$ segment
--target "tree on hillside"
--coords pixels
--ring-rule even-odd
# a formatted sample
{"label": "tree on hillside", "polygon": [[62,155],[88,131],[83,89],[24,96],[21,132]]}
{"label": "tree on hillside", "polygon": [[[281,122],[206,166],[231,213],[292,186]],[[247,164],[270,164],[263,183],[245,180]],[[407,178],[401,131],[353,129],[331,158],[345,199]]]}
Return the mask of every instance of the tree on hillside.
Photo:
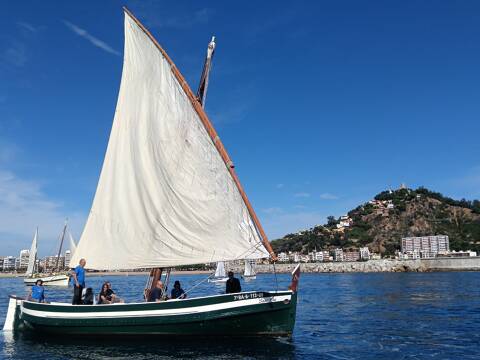
{"label": "tree on hillside", "polygon": [[337,221],[335,217],[331,215],[327,217],[327,226],[330,227],[335,227],[337,223]]}

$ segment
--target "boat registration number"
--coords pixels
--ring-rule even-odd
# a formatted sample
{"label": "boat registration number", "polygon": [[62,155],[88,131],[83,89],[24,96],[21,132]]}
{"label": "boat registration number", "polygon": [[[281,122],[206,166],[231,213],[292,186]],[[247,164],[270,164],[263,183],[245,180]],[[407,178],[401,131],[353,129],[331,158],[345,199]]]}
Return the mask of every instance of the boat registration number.
{"label": "boat registration number", "polygon": [[252,293],[248,294],[244,294],[234,295],[234,300],[243,300],[259,298],[263,298],[263,293]]}

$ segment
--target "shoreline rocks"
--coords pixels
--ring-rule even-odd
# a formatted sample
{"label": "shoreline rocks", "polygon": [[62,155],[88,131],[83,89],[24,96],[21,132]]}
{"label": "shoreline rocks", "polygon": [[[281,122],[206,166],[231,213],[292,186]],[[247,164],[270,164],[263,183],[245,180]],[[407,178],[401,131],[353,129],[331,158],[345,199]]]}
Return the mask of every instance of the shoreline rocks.
{"label": "shoreline rocks", "polygon": [[[393,260],[389,259],[373,260],[358,262],[335,262],[301,263],[301,271],[304,273],[349,273],[360,272],[364,273],[379,272],[421,272],[444,271],[480,271],[480,257],[467,257],[463,258],[443,258],[429,259],[407,260]],[[275,268],[278,273],[289,273],[295,268],[296,264],[292,264],[276,263]],[[273,265],[256,265],[256,271],[259,273],[273,273]],[[238,273],[244,272],[241,267],[232,269]]]}

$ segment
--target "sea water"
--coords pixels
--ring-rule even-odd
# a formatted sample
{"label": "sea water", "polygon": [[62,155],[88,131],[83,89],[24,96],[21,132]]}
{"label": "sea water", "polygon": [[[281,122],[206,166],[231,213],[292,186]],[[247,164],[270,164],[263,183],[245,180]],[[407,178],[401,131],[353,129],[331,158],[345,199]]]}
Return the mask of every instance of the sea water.
{"label": "sea water", "polygon": [[[291,339],[250,338],[246,339],[225,339],[219,338],[197,339],[187,337],[126,340],[86,340],[75,338],[41,340],[13,336],[8,333],[0,333],[0,358],[37,359],[196,359],[432,359],[480,359],[480,272],[452,272],[446,273],[301,274],[296,329]],[[86,284],[98,292],[103,281],[110,280],[117,294],[128,302],[141,301],[146,276],[88,276]],[[255,281],[241,283],[244,290],[286,289],[290,281],[289,275],[260,274]],[[24,295],[27,290],[21,278],[1,278],[0,283],[0,324],[5,318],[9,294]],[[191,296],[223,293],[225,286],[203,282],[192,290]],[[71,301],[71,290],[45,288],[48,301]],[[183,288],[187,290],[204,279],[206,275],[173,275],[172,280],[180,280]]]}

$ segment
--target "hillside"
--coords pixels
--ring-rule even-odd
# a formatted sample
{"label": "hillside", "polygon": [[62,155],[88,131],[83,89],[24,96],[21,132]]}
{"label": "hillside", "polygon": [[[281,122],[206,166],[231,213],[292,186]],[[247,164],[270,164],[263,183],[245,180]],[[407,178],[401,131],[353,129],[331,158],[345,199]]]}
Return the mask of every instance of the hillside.
{"label": "hillside", "polygon": [[289,234],[282,238],[272,241],[272,246],[277,253],[283,251],[297,251],[306,252],[316,249],[331,249],[337,247],[347,248],[352,247],[368,246],[371,250],[387,255],[395,254],[395,250],[400,249],[401,238],[407,236],[420,236],[440,234],[447,234],[450,239],[450,246],[452,250],[470,250],[480,251],[480,201],[455,200],[421,187],[415,190],[405,188],[393,191],[385,191],[375,196],[373,200],[363,204],[348,212],[348,216],[337,219],[332,216],[328,218],[328,223],[323,226],[319,226],[293,234]]}

